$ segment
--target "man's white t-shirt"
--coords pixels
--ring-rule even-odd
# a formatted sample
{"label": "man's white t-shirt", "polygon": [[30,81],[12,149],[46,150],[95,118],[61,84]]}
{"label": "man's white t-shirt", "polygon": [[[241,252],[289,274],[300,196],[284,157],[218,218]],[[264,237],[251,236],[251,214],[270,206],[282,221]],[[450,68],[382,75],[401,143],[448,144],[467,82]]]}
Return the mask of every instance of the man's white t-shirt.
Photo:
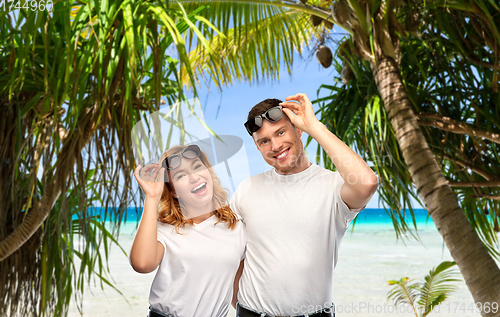
{"label": "man's white t-shirt", "polygon": [[270,315],[283,316],[309,314],[322,308],[331,307],[333,296],[333,271],[337,260],[340,243],[351,221],[358,213],[350,210],[340,197],[340,189],[344,182],[340,174],[313,164],[305,170],[299,173],[288,175],[280,175],[273,169],[258,175],[253,176],[243,181],[233,195],[230,203],[232,210],[246,223],[247,237],[247,245],[245,263],[239,286],[238,302],[242,305]]}
{"label": "man's white t-shirt", "polygon": [[219,219],[214,215],[200,223],[193,226],[187,225],[179,230],[180,234],[175,231],[174,226],[164,223],[158,222],[157,229],[157,239],[165,248],[164,255],[152,284],[149,298],[150,306],[155,310],[178,317],[222,317],[227,315],[233,292],[233,283],[240,261],[244,258],[246,237],[245,225],[239,220],[233,230],[227,228],[227,223],[220,222],[214,225]]}

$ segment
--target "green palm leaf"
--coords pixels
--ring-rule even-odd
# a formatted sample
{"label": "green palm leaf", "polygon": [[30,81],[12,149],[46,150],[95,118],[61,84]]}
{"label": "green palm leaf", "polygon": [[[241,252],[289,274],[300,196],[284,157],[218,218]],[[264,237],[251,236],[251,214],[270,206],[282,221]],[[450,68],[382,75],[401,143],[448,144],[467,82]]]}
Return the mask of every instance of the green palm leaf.
{"label": "green palm leaf", "polygon": [[[0,120],[2,174],[7,181],[0,184],[0,281],[0,298],[8,299],[0,306],[0,316],[9,311],[23,315],[34,312],[38,315],[65,315],[73,291],[83,292],[85,284],[95,275],[104,284],[111,283],[106,273],[110,245],[115,243],[126,206],[132,205],[141,197],[131,190],[133,180],[129,171],[135,167],[130,132],[134,124],[144,116],[146,111],[157,111],[163,102],[173,103],[185,99],[182,78],[178,73],[183,64],[191,85],[195,84],[185,46],[185,34],[197,26],[208,32],[213,26],[199,15],[203,7],[190,11],[179,6],[166,8],[158,1],[132,1],[110,0],[101,2],[83,1],[56,1],[52,13],[22,10],[16,15],[1,13],[0,52],[0,97],[5,110]],[[90,209],[93,202],[104,206],[103,218],[94,218]],[[173,45],[177,51],[178,61],[169,55]],[[113,224],[110,229],[103,224],[111,219]],[[77,247],[78,239],[85,241],[81,248]],[[26,271],[27,262],[33,267]],[[183,129],[182,122],[175,123]],[[41,177],[36,174],[43,169]],[[176,114],[183,114],[178,108]]]}
{"label": "green palm leaf", "polygon": [[430,271],[425,277],[423,283],[410,280],[407,276],[398,280],[392,280],[388,281],[388,285],[395,285],[388,293],[388,300],[393,300],[396,306],[398,305],[407,304],[411,306],[416,317],[424,317],[431,313],[433,309],[447,299],[450,293],[454,292],[458,287],[452,283],[462,281],[458,278],[459,274],[455,271],[449,271],[457,263],[448,261],[444,261]]}
{"label": "green palm leaf", "polygon": [[453,292],[457,289],[457,285],[453,284],[455,282],[460,282],[459,275],[456,271],[448,270],[457,264],[454,262],[448,261],[444,261],[430,271],[428,275],[425,276],[425,281],[421,286],[421,292],[419,300],[417,302],[423,312],[422,316],[426,316],[436,307],[448,298],[449,294]]}
{"label": "green palm leaf", "polygon": [[418,317],[417,313],[417,309],[416,302],[419,296],[419,284],[416,282],[414,282],[407,277],[403,277],[399,281],[393,280],[388,281],[388,285],[395,285],[392,289],[388,294],[388,299],[392,299],[395,303],[396,306],[406,304],[411,306],[416,316]]}
{"label": "green palm leaf", "polygon": [[[190,52],[189,57],[197,78],[203,78],[205,74],[213,80],[219,88],[233,84],[235,80],[259,81],[264,78],[278,79],[280,66],[284,63],[290,73],[294,50],[301,54],[304,46],[308,46],[315,37],[319,38],[321,29],[313,27],[309,20],[310,14],[316,14],[326,19],[329,15],[329,8],[310,6],[306,6],[294,1],[267,0],[263,1],[219,0],[198,2],[194,1],[180,1],[186,9],[193,9],[202,4],[209,8],[199,14],[213,24],[225,37],[221,35],[213,36],[210,42],[210,51],[206,47],[200,44],[200,36],[189,37],[188,42],[197,44]],[[213,29],[203,32],[204,36],[214,35]]]}

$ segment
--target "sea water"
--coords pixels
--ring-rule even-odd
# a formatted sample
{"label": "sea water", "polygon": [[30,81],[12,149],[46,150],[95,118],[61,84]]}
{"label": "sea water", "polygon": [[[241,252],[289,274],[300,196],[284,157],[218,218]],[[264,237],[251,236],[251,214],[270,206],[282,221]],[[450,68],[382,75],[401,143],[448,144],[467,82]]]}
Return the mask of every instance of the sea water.
{"label": "sea water", "polygon": [[[400,237],[396,236],[392,221],[384,209],[365,209],[359,213],[355,222],[351,224],[340,246],[338,261],[334,272],[333,301],[336,306],[336,317],[343,316],[353,317],[370,316],[416,316],[410,306],[396,305],[387,299],[387,293],[394,287],[388,284],[388,280],[398,280],[405,276],[421,282],[429,271],[443,261],[452,261],[451,256],[434,224],[424,209],[415,209],[415,220],[418,231],[414,230],[411,218],[407,216],[408,225],[413,230]],[[106,285],[103,290],[97,282],[88,288],[83,297],[83,316],[147,316],[149,291],[155,272],[148,274],[139,274],[132,269],[126,256],[116,247],[112,247],[109,265],[112,279],[122,295]],[[446,317],[457,316],[475,317],[480,315],[464,282],[455,282],[458,288],[444,303],[437,307],[430,315]],[[131,208],[127,212],[127,221],[122,224],[118,243],[129,253],[140,216],[135,209]],[[75,303],[71,304],[69,317],[81,316]],[[234,309],[230,308],[229,316],[235,316]],[[315,307],[301,307],[307,312]]]}

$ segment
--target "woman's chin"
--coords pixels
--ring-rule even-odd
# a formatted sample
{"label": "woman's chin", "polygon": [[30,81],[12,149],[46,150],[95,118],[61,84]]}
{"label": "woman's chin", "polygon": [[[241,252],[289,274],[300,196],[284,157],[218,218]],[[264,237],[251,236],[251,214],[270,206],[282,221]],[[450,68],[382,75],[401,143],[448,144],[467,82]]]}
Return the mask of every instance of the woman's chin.
{"label": "woman's chin", "polygon": [[189,211],[189,215],[193,214],[195,215],[190,217],[195,217],[201,215],[211,212],[215,210],[213,204],[212,197],[213,199],[213,191],[207,190],[207,192],[201,195],[197,195],[191,194],[189,201],[184,200],[184,205],[185,205],[183,209],[188,209],[185,211]]}

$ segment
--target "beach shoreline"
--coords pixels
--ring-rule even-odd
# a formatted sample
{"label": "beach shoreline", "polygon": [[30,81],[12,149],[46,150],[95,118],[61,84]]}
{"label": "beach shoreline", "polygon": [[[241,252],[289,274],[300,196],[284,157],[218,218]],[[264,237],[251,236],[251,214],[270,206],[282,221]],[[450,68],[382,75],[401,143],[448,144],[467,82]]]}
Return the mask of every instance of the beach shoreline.
{"label": "beach shoreline", "polygon": [[[420,241],[415,241],[411,236],[407,241],[397,240],[392,224],[386,222],[368,224],[358,220],[353,232],[349,229],[342,242],[339,252],[339,261],[334,271],[333,301],[336,306],[336,316],[360,317],[365,316],[379,317],[394,314],[401,316],[416,316],[411,312],[401,312],[401,307],[395,307],[393,303],[387,301],[387,293],[392,287],[387,284],[387,280],[397,280],[406,276],[412,279],[422,280],[429,271],[443,261],[448,261],[452,259],[432,221],[418,223]],[[123,296],[105,284],[102,291],[98,283],[86,288],[83,298],[83,316],[78,310],[73,300],[69,312],[69,317],[86,316],[104,317],[111,316],[131,317],[136,316],[147,316],[149,291],[156,272],[141,275],[132,269],[127,258],[117,246],[112,246],[109,264],[112,277]],[[458,289],[440,306],[430,315],[446,317],[458,316],[475,317],[481,316],[477,311],[471,310],[474,301],[464,282],[457,283]],[[128,222],[122,227],[119,240],[125,251],[129,252],[134,236],[136,222]],[[228,316],[235,316],[234,308],[230,307]]]}

